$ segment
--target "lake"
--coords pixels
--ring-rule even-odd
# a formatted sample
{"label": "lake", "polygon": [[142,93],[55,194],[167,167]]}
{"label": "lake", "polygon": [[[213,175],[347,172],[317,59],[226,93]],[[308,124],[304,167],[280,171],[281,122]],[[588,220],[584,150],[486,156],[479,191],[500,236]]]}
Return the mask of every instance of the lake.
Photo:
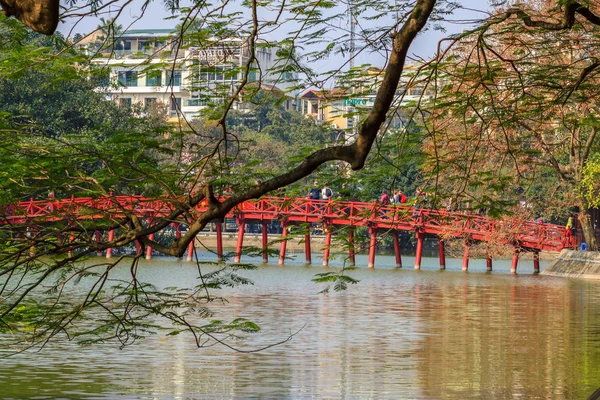
{"label": "lake", "polygon": [[[121,351],[115,343],[82,348],[70,342],[55,341],[40,353],[28,353],[0,360],[0,394],[2,398],[181,399],[239,399],[252,398],[281,399],[585,399],[600,386],[600,282],[532,275],[532,260],[520,262],[518,276],[509,275],[510,260],[494,260],[494,273],[485,273],[485,260],[472,260],[468,274],[460,271],[462,259],[447,259],[447,271],[439,271],[437,258],[424,258],[421,272],[412,270],[413,257],[403,257],[404,269],[394,269],[394,257],[378,255],[375,270],[362,267],[348,273],[361,282],[342,292],[319,293],[325,286],[310,281],[317,273],[334,269],[320,267],[320,259],[313,257],[314,266],[302,266],[303,254],[283,267],[269,264],[242,274],[253,280],[255,284],[223,292],[230,302],[219,308],[219,319],[245,317],[260,324],[262,332],[234,343],[241,349],[249,350],[280,341],[296,332],[290,341],[257,353],[239,353],[221,346],[196,349],[190,335],[167,336],[157,334]],[[196,280],[196,265],[167,258],[157,258],[143,263],[140,271],[146,279],[163,286],[188,285]],[[366,256],[357,256],[357,265],[366,265]],[[200,253],[200,259],[213,259],[213,255]]]}

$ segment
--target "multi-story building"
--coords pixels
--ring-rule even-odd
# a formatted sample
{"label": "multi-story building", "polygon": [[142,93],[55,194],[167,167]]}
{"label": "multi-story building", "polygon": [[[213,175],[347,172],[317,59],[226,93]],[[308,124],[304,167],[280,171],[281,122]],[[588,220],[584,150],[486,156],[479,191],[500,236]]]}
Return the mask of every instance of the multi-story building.
{"label": "multi-story building", "polygon": [[[158,102],[168,107],[169,117],[182,117],[191,118],[197,115],[200,110],[212,104],[218,104],[235,94],[243,77],[244,71],[250,56],[248,43],[242,39],[235,38],[223,40],[215,40],[209,45],[202,47],[190,45],[179,40],[172,30],[130,30],[117,35],[118,39],[110,46],[106,46],[103,33],[98,30],[77,43],[79,47],[89,54],[95,54],[94,65],[101,68],[106,74],[103,84],[103,90],[114,100],[124,104],[140,103],[146,105]],[[282,71],[281,62],[276,55],[278,47],[259,42],[256,47],[256,60],[248,74],[248,82],[259,82],[264,87],[277,87],[282,93],[294,82],[294,74]],[[244,108],[240,101],[236,101],[234,108]],[[293,107],[290,100],[286,105]]]}
{"label": "multi-story building", "polygon": [[[377,90],[382,80],[384,72],[377,68],[372,67],[357,76],[354,76],[346,81],[336,81],[336,87],[330,90],[308,90],[299,97],[299,104],[300,110],[305,116],[313,118],[319,123],[328,123],[333,129],[346,130],[351,130],[361,115],[369,111],[374,104]],[[415,102],[432,97],[434,92],[424,89],[423,84],[412,78],[414,74],[418,72],[415,66],[406,66],[406,72],[401,81],[397,96],[397,103],[393,106],[396,110],[391,126],[396,127],[402,126],[405,118],[405,110],[411,102]]]}

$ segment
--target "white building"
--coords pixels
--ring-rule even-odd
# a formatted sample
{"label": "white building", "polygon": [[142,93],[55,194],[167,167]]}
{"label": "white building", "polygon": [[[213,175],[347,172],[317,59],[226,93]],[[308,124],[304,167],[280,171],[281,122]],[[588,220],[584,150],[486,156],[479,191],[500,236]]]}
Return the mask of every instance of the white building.
{"label": "white building", "polygon": [[[213,104],[221,104],[235,93],[244,75],[244,71],[249,59],[249,47],[247,42],[242,39],[215,40],[211,45],[202,48],[179,42],[173,30],[130,30],[118,35],[113,46],[104,46],[104,37],[99,30],[77,43],[88,55],[97,54],[93,62],[95,66],[105,69],[107,74],[102,85],[108,96],[123,104],[141,103],[148,106],[154,102],[161,102],[168,107],[169,117],[180,117],[193,118],[202,109]],[[256,60],[248,74],[248,82],[259,82],[270,87],[274,86],[283,91],[292,85],[297,74],[281,70],[281,61],[277,59],[276,53],[279,47],[258,41],[256,48]],[[235,108],[244,106],[236,101]]]}

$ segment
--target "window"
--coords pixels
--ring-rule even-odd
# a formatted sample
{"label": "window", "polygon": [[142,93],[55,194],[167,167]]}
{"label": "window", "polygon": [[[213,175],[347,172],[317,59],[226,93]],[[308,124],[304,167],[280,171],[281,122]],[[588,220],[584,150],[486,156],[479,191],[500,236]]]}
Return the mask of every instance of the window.
{"label": "window", "polygon": [[134,87],[138,86],[137,83],[138,75],[137,71],[122,71],[118,72],[118,82],[122,85],[128,87]]}
{"label": "window", "polygon": [[116,43],[115,50],[118,51],[130,51],[131,49],[131,41],[120,41]]}
{"label": "window", "polygon": [[222,66],[223,72],[223,79],[226,81],[233,81],[237,79],[237,70],[235,70],[233,66],[224,66],[223,68]]}
{"label": "window", "polygon": [[152,71],[147,74],[146,79],[146,86],[154,87],[159,86],[161,86],[162,82],[162,72],[160,71]]}
{"label": "window", "polygon": [[216,66],[215,71],[216,69],[215,80],[220,81],[224,80],[223,79],[223,67],[217,67]]}
{"label": "window", "polygon": [[153,103],[155,103],[157,99],[155,98],[145,98],[144,101],[145,106],[148,107]]}
{"label": "window", "polygon": [[153,43],[152,41],[144,40],[139,40],[138,43],[138,51],[142,51],[149,50],[149,51],[153,50]]}
{"label": "window", "polygon": [[123,106],[131,106],[132,102],[132,99],[130,98],[120,98],[119,101],[120,105]]}
{"label": "window", "polygon": [[255,82],[256,80],[256,71],[249,71],[248,77],[248,81],[251,82]]}
{"label": "window", "polygon": [[166,82],[167,86],[172,86],[174,87],[181,86],[181,75],[182,71],[180,70],[168,70],[166,73]]}
{"label": "window", "polygon": [[181,111],[182,99],[180,98],[176,98],[172,97],[171,100],[170,115],[174,117],[178,115]]}

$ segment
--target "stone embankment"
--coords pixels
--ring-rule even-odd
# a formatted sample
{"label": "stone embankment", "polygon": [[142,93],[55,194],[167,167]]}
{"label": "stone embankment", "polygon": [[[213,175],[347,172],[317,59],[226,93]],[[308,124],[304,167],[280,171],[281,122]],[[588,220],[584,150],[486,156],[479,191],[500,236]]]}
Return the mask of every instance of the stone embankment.
{"label": "stone embankment", "polygon": [[600,279],[600,252],[583,251],[565,250],[567,249],[561,251],[561,252],[557,259],[547,268],[541,273],[544,275],[556,276],[563,277],[570,277],[590,279]]}
{"label": "stone embankment", "polygon": [[[196,247],[206,246],[207,248],[216,249],[216,235],[213,233],[202,232],[197,235],[197,242]],[[244,247],[251,247],[262,248],[262,233],[244,233]],[[297,252],[304,252],[304,236],[296,236],[290,235],[288,240],[287,247],[288,251]],[[237,233],[227,232],[223,232],[223,246],[227,249],[235,249],[238,237]],[[311,247],[313,251],[319,251],[323,250],[325,242],[325,235],[311,235]],[[275,250],[279,248],[279,244],[282,236],[278,234],[268,234],[269,248]],[[336,245],[332,243],[333,249],[337,251]]]}

